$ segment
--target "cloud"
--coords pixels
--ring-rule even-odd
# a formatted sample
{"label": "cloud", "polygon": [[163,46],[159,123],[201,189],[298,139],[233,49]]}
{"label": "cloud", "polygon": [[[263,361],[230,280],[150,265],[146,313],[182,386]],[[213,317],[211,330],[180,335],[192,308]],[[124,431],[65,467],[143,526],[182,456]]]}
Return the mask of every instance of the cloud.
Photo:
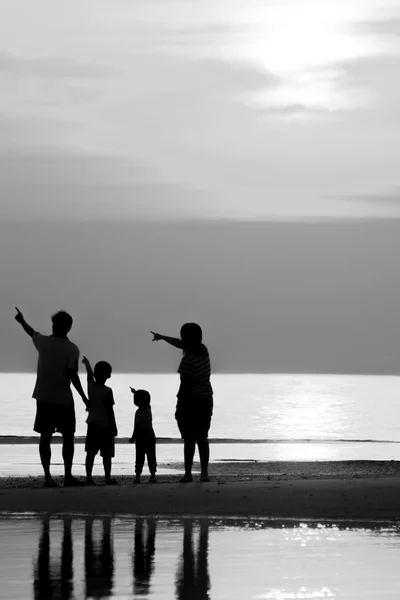
{"label": "cloud", "polygon": [[[378,55],[343,61],[336,66],[343,79],[343,85],[352,93],[358,93],[366,99],[360,107],[362,112],[368,111],[368,116],[372,127],[377,120],[382,128],[384,122],[391,121],[393,126],[397,128],[400,114],[399,102],[400,98],[400,84],[398,78],[398,74],[400,67],[400,53]],[[354,119],[358,118],[356,113]]]}
{"label": "cloud", "polygon": [[114,221],[173,218],[178,219],[194,215],[200,210],[202,199],[196,190],[184,188],[164,180],[157,171],[142,166],[133,160],[122,158],[78,155],[59,152],[55,154],[29,154],[0,155],[1,221],[31,221],[35,222],[64,221]]}
{"label": "cloud", "polygon": [[341,198],[353,202],[367,204],[371,204],[378,207],[384,207],[395,210],[400,212],[400,188],[389,191],[373,194],[352,194],[342,195]]}
{"label": "cloud", "polygon": [[[10,6],[14,19],[0,26],[4,48],[17,54],[0,56],[0,151],[19,155],[9,173],[4,170],[2,196],[18,197],[22,205],[34,190],[37,213],[41,205],[37,198],[43,196],[43,211],[55,210],[56,198],[62,214],[66,214],[65,205],[79,197],[85,216],[93,206],[105,215],[106,198],[118,198],[116,213],[129,214],[133,193],[138,204],[143,196],[151,214],[170,214],[167,198],[172,200],[172,212],[208,216],[217,214],[266,218],[277,215],[329,215],[339,212],[333,202],[326,206],[324,199],[332,190],[342,192],[369,175],[384,180],[389,172],[397,174],[397,157],[394,143],[398,119],[397,78],[392,66],[380,84],[381,69],[372,77],[368,77],[368,63],[363,63],[364,75],[357,61],[320,67],[319,72],[291,82],[268,71],[268,45],[263,45],[273,24],[248,6],[232,17],[229,3],[205,7],[164,3],[145,3],[136,9],[128,1],[114,4],[99,1],[94,12],[86,3],[51,10],[54,28],[41,25],[45,13],[29,8],[30,27],[24,21],[20,35],[26,42],[17,47],[9,33],[18,21],[18,11]],[[352,100],[357,88],[381,95],[380,102],[347,111],[346,95]],[[131,157],[132,177],[128,178],[129,167],[118,168],[111,158]],[[143,184],[140,164],[148,167],[153,182]],[[345,101],[333,104],[331,93],[336,84]],[[71,155],[90,172],[89,180],[81,168],[69,166]],[[392,98],[390,119],[386,107]],[[85,160],[91,156],[96,169]],[[57,164],[50,159],[56,150]],[[105,163],[98,162],[99,155],[104,155]],[[65,180],[66,192],[59,189]],[[40,155],[40,160],[26,159]],[[341,72],[335,80],[335,69]],[[65,169],[59,166],[65,158]]]}
{"label": "cloud", "polygon": [[81,78],[91,78],[115,76],[118,72],[116,68],[98,64],[81,62],[60,58],[47,58],[41,57],[27,58],[6,53],[0,53],[0,73],[4,73],[22,77]]}
{"label": "cloud", "polygon": [[259,113],[268,116],[297,117],[316,117],[320,116],[325,118],[330,115],[334,115],[338,112],[342,113],[344,110],[343,108],[339,110],[336,108],[333,109],[328,106],[326,107],[318,107],[310,105],[298,103],[286,104],[271,106],[267,106],[259,108]]}
{"label": "cloud", "polygon": [[356,25],[357,30],[359,31],[381,36],[387,36],[400,37],[400,16],[393,16],[392,18],[388,18],[359,22]]}
{"label": "cloud", "polygon": [[364,84],[373,87],[384,84],[386,85],[391,84],[394,89],[400,89],[396,75],[400,67],[400,54],[398,55],[383,55],[366,57],[344,61],[338,64],[338,69],[343,71],[349,84]]}

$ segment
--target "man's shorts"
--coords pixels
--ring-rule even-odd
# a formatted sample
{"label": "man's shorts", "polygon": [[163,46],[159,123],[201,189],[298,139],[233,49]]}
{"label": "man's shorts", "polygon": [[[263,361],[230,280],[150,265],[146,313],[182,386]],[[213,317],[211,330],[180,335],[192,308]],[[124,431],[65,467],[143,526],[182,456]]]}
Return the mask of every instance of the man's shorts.
{"label": "man's shorts", "polygon": [[109,428],[100,425],[92,424],[88,424],[85,447],[85,451],[89,454],[96,455],[99,451],[102,457],[112,458],[115,454],[115,439]]}
{"label": "man's shorts", "polygon": [[76,426],[75,409],[73,403],[67,404],[57,404],[41,402],[37,402],[37,407],[34,425],[34,431],[41,434],[48,434],[52,435],[56,432],[67,435],[74,435]]}

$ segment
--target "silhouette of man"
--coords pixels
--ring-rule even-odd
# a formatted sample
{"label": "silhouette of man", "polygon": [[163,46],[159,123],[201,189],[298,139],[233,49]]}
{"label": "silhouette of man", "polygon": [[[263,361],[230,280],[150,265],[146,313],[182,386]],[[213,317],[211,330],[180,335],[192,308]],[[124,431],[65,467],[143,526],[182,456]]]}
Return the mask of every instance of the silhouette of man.
{"label": "silhouette of man", "polygon": [[60,432],[63,438],[63,447],[62,452],[65,472],[64,486],[81,485],[71,474],[74,452],[74,436],[76,424],[74,402],[70,384],[72,383],[87,407],[88,401],[84,392],[78,375],[79,353],[79,348],[66,337],[72,327],[73,319],[66,311],[60,311],[52,316],[52,335],[46,336],[35,331],[25,320],[21,312],[16,307],[17,313],[15,319],[32,339],[34,345],[38,352],[37,376],[33,396],[36,400],[37,407],[34,427],[34,431],[40,434],[39,451],[45,478],[45,487],[57,487],[50,474],[51,452],[51,442],[54,432]]}
{"label": "silhouette of man", "polygon": [[150,582],[154,567],[155,544],[156,530],[156,521],[153,517],[146,520],[147,526],[146,536],[144,536],[144,520],[138,517],[135,521],[134,553],[133,556],[133,573],[134,577],[133,584],[133,596],[140,595],[149,597],[150,593]]}
{"label": "silhouette of man", "polygon": [[114,563],[113,546],[111,536],[111,517],[102,518],[101,540],[95,540],[93,531],[94,521],[93,517],[88,517],[85,522],[85,548],[84,553],[85,575],[85,582],[86,586],[85,593],[85,598],[108,598],[112,596],[114,569]]}
{"label": "silhouette of man", "polygon": [[50,560],[50,522],[47,516],[42,520],[42,530],[39,545],[37,562],[34,569],[33,592],[34,600],[70,600],[74,597],[73,584],[73,549],[71,525],[72,521],[70,517],[63,518],[63,533],[61,557],[61,564]]}
{"label": "silhouette of man", "polygon": [[181,561],[176,578],[176,600],[209,600],[210,580],[208,569],[208,549],[209,527],[207,520],[201,521],[196,556],[194,552],[193,529],[193,520],[184,520],[183,550]]}

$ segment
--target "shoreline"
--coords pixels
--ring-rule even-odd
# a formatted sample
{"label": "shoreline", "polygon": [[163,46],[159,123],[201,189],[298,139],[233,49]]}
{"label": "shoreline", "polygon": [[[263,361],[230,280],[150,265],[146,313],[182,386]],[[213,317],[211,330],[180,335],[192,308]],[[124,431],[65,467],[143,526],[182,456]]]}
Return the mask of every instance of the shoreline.
{"label": "shoreline", "polygon": [[[237,438],[209,438],[209,444],[244,444],[248,445],[267,444],[355,444],[400,444],[400,441],[394,440],[364,439],[323,438],[318,439],[308,438],[303,438],[277,439],[271,438],[259,439]],[[39,435],[34,436],[0,435],[0,445],[25,445],[38,444],[39,440]],[[156,444],[183,444],[183,439],[176,437],[156,437]],[[129,437],[115,437],[115,444],[129,444]],[[84,444],[86,440],[86,436],[75,436],[74,441],[75,444]],[[52,443],[58,444],[62,444],[62,436],[56,433],[52,439]]]}
{"label": "shoreline", "polygon": [[[340,479],[344,481],[365,478],[399,477],[400,482],[400,461],[361,460],[317,461],[262,461],[254,459],[223,459],[215,462],[211,461],[209,467],[210,481],[216,483],[263,482],[278,480],[287,480]],[[41,475],[16,475],[0,476],[0,489],[13,488],[40,488],[44,479]],[[159,474],[158,479],[164,483],[177,482],[184,470],[184,465],[181,459],[176,461],[158,461],[157,465],[159,470],[167,469],[175,474]],[[130,475],[120,474],[113,471],[113,477],[123,484],[132,482],[134,475],[133,469]],[[200,472],[200,462],[196,459],[193,464],[193,472],[194,480]],[[53,475],[54,479],[62,484],[63,477],[59,475]],[[94,475],[94,479],[100,483],[104,480],[102,476]],[[143,474],[144,479],[148,475],[145,463]],[[83,481],[84,477],[78,474],[77,478]],[[38,467],[40,464],[38,456],[37,458]]]}
{"label": "shoreline", "polygon": [[[201,517],[253,517],[279,519],[374,520],[396,522],[400,519],[400,462],[390,461],[343,461],[338,462],[276,463],[215,463],[210,466],[210,483],[198,483],[198,473],[194,472],[194,482],[187,484],[179,483],[182,466],[179,462],[173,466],[178,471],[176,475],[160,475],[156,485],[148,485],[148,473],[143,474],[143,483],[134,486],[132,476],[116,476],[119,486],[106,486],[70,488],[41,489],[43,479],[39,477],[0,477],[0,514],[23,513],[68,513],[94,515],[146,515],[172,517],[192,516]],[[100,485],[103,481],[102,477],[94,477],[95,481]],[[54,477],[58,482],[62,484],[62,478]]]}

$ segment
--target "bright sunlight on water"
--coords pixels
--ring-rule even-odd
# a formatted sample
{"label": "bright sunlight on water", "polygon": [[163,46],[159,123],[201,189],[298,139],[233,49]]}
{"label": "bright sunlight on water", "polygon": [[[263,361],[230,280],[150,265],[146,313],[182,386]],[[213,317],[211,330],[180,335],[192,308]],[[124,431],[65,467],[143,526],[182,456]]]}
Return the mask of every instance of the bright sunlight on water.
{"label": "bright sunlight on water", "polygon": [[277,600],[315,598],[339,598],[349,600],[372,598],[400,598],[400,579],[397,574],[400,551],[400,529],[396,526],[348,523],[330,524],[250,520],[208,519],[160,520],[153,518],[102,518],[66,516],[50,516],[0,517],[0,533],[2,541],[0,548],[0,598],[6,600],[96,598],[125,599],[138,596],[151,599],[202,600],[243,600],[254,598]]}
{"label": "bright sunlight on water", "polygon": [[[397,420],[398,399],[400,395],[400,377],[373,376],[288,374],[216,374],[211,377],[214,393],[214,412],[210,438],[272,440],[365,440],[400,441],[400,435]],[[150,390],[152,398],[153,416],[156,436],[180,438],[174,417],[176,398],[179,380],[177,375],[163,374],[123,374],[115,373],[109,382],[114,392],[116,416],[120,437],[131,436],[133,421],[133,408],[129,385]],[[35,401],[31,398],[35,379],[35,374],[2,374],[0,376],[0,435],[31,436],[32,432],[35,410]],[[76,399],[77,435],[85,435],[86,429],[84,407],[80,399]]]}

